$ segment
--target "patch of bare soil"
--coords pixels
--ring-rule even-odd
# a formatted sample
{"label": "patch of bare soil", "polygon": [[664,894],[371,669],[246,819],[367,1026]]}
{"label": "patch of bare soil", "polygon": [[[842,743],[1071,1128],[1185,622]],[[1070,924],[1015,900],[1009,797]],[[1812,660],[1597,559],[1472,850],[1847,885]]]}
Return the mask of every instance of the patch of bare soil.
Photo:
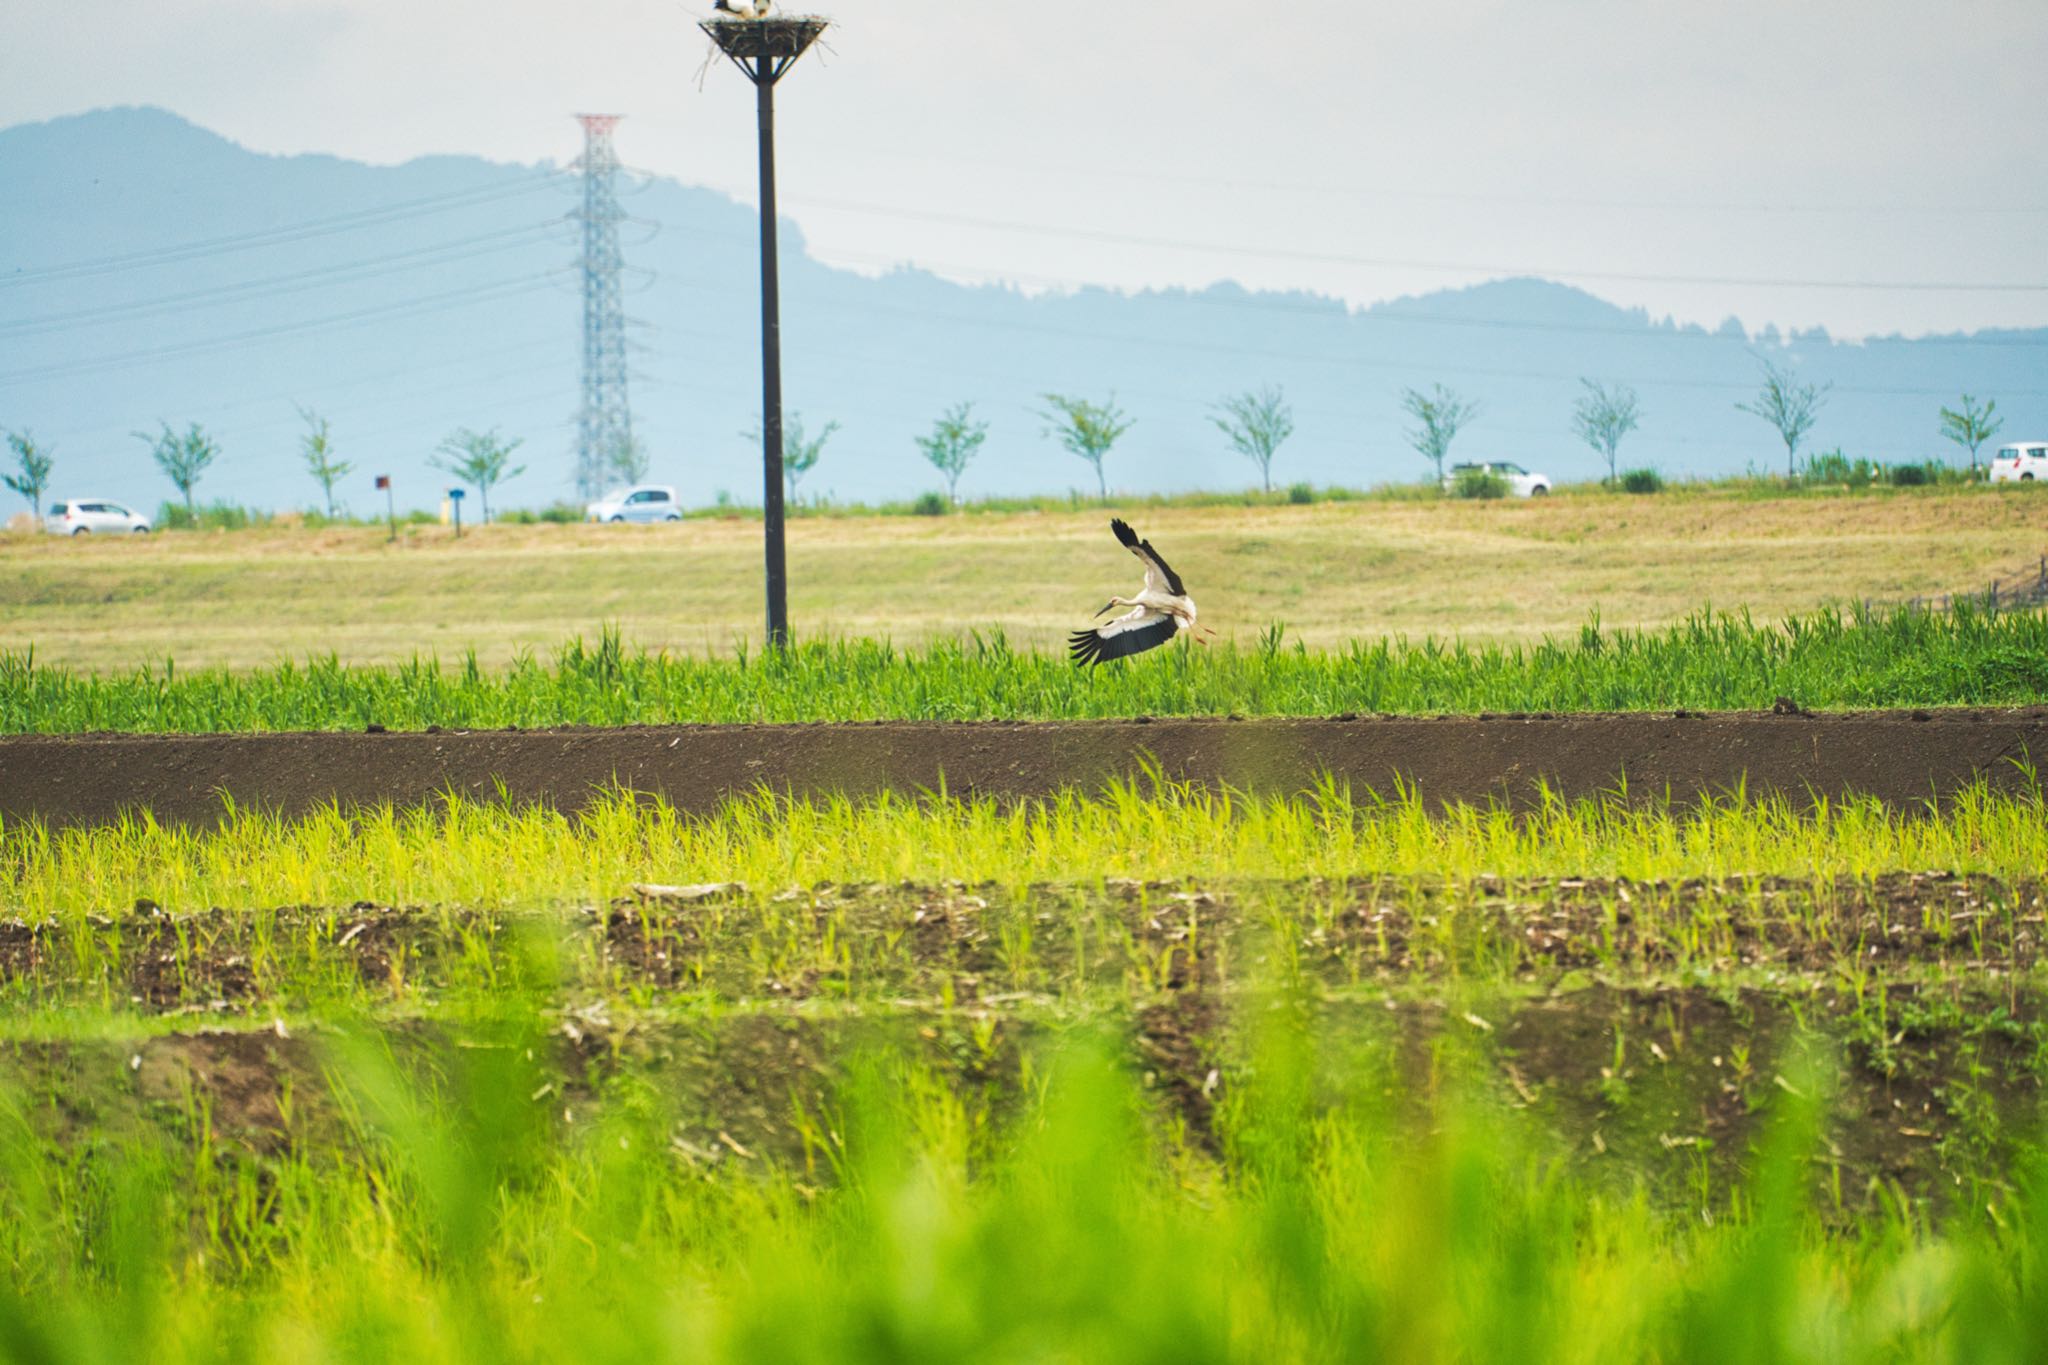
{"label": "patch of bare soil", "polygon": [[[1287,952],[1304,976],[1328,988],[1379,982],[1393,987],[1451,977],[1548,986],[1576,974],[1628,978],[1685,973],[1731,979],[1763,969],[1810,976],[1843,971],[1889,979],[1921,969],[2023,974],[2042,960],[2048,884],[1943,873],[1894,873],[1829,881],[1747,877],[1650,881],[1595,877],[1533,880],[1360,878],[1342,882],[1138,883],[1033,886],[823,884],[758,899],[742,887],[705,888],[685,904],[639,893],[575,912],[515,915],[375,906],[169,913],[147,901],[121,917],[93,916],[82,926],[0,919],[0,982],[27,998],[111,997],[152,1013],[284,1009],[306,994],[445,989],[483,961],[516,978],[533,943],[550,945],[545,985],[643,988],[735,1002],[833,1000],[1005,1008],[1077,988],[1145,999],[1189,1039],[1209,1033],[1208,996],[1261,985],[1274,934],[1296,934]],[[1183,1047],[1184,1071],[1202,1059]]]}
{"label": "patch of bare soil", "polygon": [[[1589,1176],[1632,1189],[1638,1181],[1677,1204],[1716,1203],[1752,1173],[1756,1144],[1788,1099],[1812,1099],[1820,1108],[1816,1186],[1840,1191],[1851,1215],[1892,1186],[1941,1208],[1977,1178],[1996,1178],[2039,1130],[2041,1016],[2037,1001],[2021,996],[2009,1008],[1971,991],[1902,1000],[1881,1028],[1865,1027],[1838,998],[1696,988],[1596,988],[1476,1005],[1333,998],[1309,1005],[1317,1077],[1312,1101],[1358,1114],[1362,1104],[1429,1127],[1458,1085],[1475,1086],[1531,1116],[1555,1155]],[[758,1010],[690,1021],[632,1015],[595,1001],[560,1006],[547,1036],[521,1048],[467,1038],[456,1025],[393,1021],[392,1052],[426,1092],[455,1095],[488,1049],[522,1055],[513,1102],[527,1127],[569,1138],[619,1104],[659,1115],[678,1167],[761,1169],[772,1162],[823,1185],[843,1154],[849,1097],[901,1085],[912,1067],[999,1121],[1042,1079],[1057,1030],[1046,1022],[969,1010],[902,1009],[855,1017]],[[360,1143],[362,1106],[338,1032],[204,1029],[129,1042],[60,1041],[0,1043],[0,1080],[41,1106],[32,1120],[48,1140],[64,1142],[149,1132],[212,1149],[220,1160],[258,1159]],[[1221,1155],[1216,1103],[1229,1088],[1260,1083],[1249,1035],[1190,980],[1130,1015],[1128,1065],[1189,1143]],[[1818,1047],[1824,1064],[1811,1073],[1792,1062],[1799,1046]]]}
{"label": "patch of bare soil", "polygon": [[299,815],[321,805],[430,805],[448,792],[576,810],[614,786],[662,797],[684,812],[704,812],[761,788],[800,795],[935,791],[1013,800],[1139,778],[1148,762],[1172,778],[1278,795],[1311,790],[1325,774],[1380,793],[1404,784],[1430,801],[1530,801],[1541,784],[1571,799],[1620,789],[1682,800],[1738,788],[1793,796],[1863,794],[1911,809],[1977,779],[2011,789],[2025,780],[2011,760],[2048,752],[2048,708],[1811,714],[1789,700],[1774,712],[1308,718],[649,727],[621,729],[335,734],[0,736],[0,818],[68,825],[103,823],[142,808],[164,821],[210,824],[222,818],[225,794],[238,806]]}
{"label": "patch of bare soil", "polygon": [[1995,971],[2025,969],[2039,960],[2044,936],[2044,884],[1968,875],[1899,872],[1830,882],[1778,877],[1693,878],[1675,882],[1586,877],[1524,882],[1485,877],[1450,887],[1389,879],[1353,882],[1351,907],[1310,931],[1303,943],[1332,966],[1345,961],[1374,976],[1490,966],[1536,980],[1546,971],[1624,967],[1652,971],[1678,964],[1718,972],[1766,965],[1815,972],[1848,961],[1866,971],[1966,963]]}

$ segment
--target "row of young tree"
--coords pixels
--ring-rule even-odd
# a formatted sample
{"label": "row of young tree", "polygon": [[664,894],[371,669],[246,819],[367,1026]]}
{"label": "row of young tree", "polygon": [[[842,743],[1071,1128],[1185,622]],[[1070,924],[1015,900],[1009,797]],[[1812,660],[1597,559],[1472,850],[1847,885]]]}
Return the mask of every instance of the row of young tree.
{"label": "row of young tree", "polygon": [[[1107,496],[1105,457],[1136,420],[1119,407],[1113,393],[1102,403],[1073,395],[1047,392],[1041,396],[1045,433],[1090,465],[1098,479],[1098,493]],[[1236,450],[1258,463],[1266,492],[1271,490],[1270,469],[1274,453],[1294,429],[1292,411],[1278,387],[1234,395],[1217,404],[1210,418]],[[990,423],[976,418],[972,401],[949,406],[934,422],[929,433],[913,438],[920,452],[946,482],[948,503],[959,504],[958,483],[986,441]],[[840,426],[829,421],[814,435],[807,434],[800,412],[792,412],[784,424],[783,468],[792,501],[803,477],[818,464],[826,441]],[[761,434],[756,428],[745,435],[758,442]]]}
{"label": "row of young tree", "polygon": [[[1768,359],[1763,360],[1759,393],[1752,399],[1734,406],[1769,423],[1786,449],[1788,478],[1798,474],[1799,454],[1833,385],[1807,382]],[[1570,414],[1571,430],[1601,457],[1607,467],[1604,481],[1611,484],[1618,479],[1621,441],[1638,428],[1642,415],[1637,391],[1625,383],[1581,379],[1582,390]],[[1411,445],[1432,465],[1437,481],[1442,482],[1444,461],[1455,436],[1481,412],[1481,404],[1437,384],[1426,394],[1416,389],[1403,389],[1402,408],[1416,423],[1406,434]],[[1967,452],[1971,471],[1977,469],[1979,449],[2002,429],[2004,419],[1996,415],[1996,402],[1962,394],[1958,408],[1939,409],[1939,433]]]}
{"label": "row of young tree", "polygon": [[[153,462],[181,494],[188,515],[193,510],[193,491],[202,475],[220,453],[218,445],[197,422],[180,433],[164,422],[159,433],[134,433],[149,445]],[[54,465],[54,449],[37,440],[29,431],[9,431],[5,439],[17,465],[14,474],[0,474],[0,481],[29,501],[32,516],[41,517],[43,497],[49,488]]]}
{"label": "row of young tree", "polygon": [[[479,490],[484,518],[489,519],[489,494],[494,486],[525,471],[525,466],[511,466],[511,455],[523,442],[501,438],[495,429],[483,433],[460,427],[441,442],[428,463]],[[187,522],[197,519],[195,493],[202,478],[220,454],[220,444],[195,421],[181,431],[162,421],[158,433],[137,432],[133,434],[148,445],[152,462],[179,494]],[[298,452],[306,470],[320,486],[328,518],[338,516],[337,487],[357,466],[338,458],[329,420],[303,407],[299,412],[306,425]],[[54,451],[26,431],[9,431],[5,438],[17,466],[12,474],[0,474],[0,481],[29,501],[33,515],[40,515],[54,466]]]}
{"label": "row of young tree", "polygon": [[[1213,406],[1207,416],[1233,450],[1257,465],[1263,491],[1272,492],[1272,460],[1294,430],[1293,409],[1278,385],[1230,395]],[[1090,465],[1098,477],[1098,492],[1106,496],[1105,457],[1135,421],[1117,406],[1113,393],[1106,404],[1058,393],[1045,393],[1040,413],[1047,434]],[[1785,368],[1763,358],[1759,392],[1752,400],[1734,405],[1770,423],[1786,449],[1788,477],[1798,474],[1798,457],[1832,386],[1803,381]],[[1570,429],[1606,463],[1606,483],[1617,481],[1622,441],[1639,427],[1642,415],[1638,394],[1629,384],[1584,378],[1570,415]],[[1404,387],[1399,404],[1414,424],[1405,431],[1409,443],[1429,464],[1439,485],[1453,441],[1482,411],[1481,403],[1438,384],[1425,391]],[[958,503],[957,482],[987,436],[988,424],[972,420],[972,403],[948,409],[916,444],[946,479],[949,502]],[[1994,402],[1963,394],[1958,408],[1940,408],[1940,434],[1964,449],[1974,472],[1980,448],[2003,428]],[[792,497],[801,478],[817,463],[826,439],[839,427],[835,421],[806,441],[800,416],[793,414],[785,441],[785,469]]]}
{"label": "row of young tree", "polygon": [[[1232,449],[1258,466],[1263,490],[1271,492],[1273,458],[1294,430],[1293,410],[1280,386],[1270,386],[1222,398],[1206,414]],[[1100,494],[1107,495],[1105,458],[1136,422],[1111,396],[1105,403],[1050,391],[1041,395],[1044,432],[1094,469]],[[1813,428],[1831,385],[1807,382],[1766,358],[1757,397],[1735,406],[1771,424],[1786,449],[1788,476],[1797,475],[1799,451]],[[1610,484],[1618,478],[1622,441],[1638,428],[1642,416],[1637,391],[1624,383],[1584,379],[1570,416],[1571,430],[1604,460]],[[1414,421],[1405,436],[1441,483],[1452,442],[1483,410],[1480,402],[1435,383],[1428,391],[1402,389],[1400,407]],[[490,520],[490,491],[526,470],[510,461],[524,441],[460,427],[442,441],[428,463],[478,490],[484,521]],[[958,505],[958,484],[988,438],[989,422],[975,418],[973,402],[962,402],[945,410],[915,445],[946,482],[947,500]],[[158,469],[180,494],[188,521],[195,515],[194,490],[219,453],[218,443],[195,421],[180,432],[164,421],[157,433],[137,432]],[[327,516],[338,515],[336,488],[356,466],[338,458],[329,421],[314,410],[298,409],[307,429],[300,438],[299,458],[322,491]],[[1966,451],[1974,472],[1980,449],[2004,427],[1995,402],[1963,394],[1957,408],[1940,408],[1940,434]],[[53,467],[52,451],[24,430],[5,436],[17,468],[0,480],[28,501],[38,515]],[[835,420],[808,434],[800,412],[792,411],[785,423],[783,467],[791,501],[839,425]],[[628,439],[607,461],[612,473],[629,484],[645,479],[650,463],[640,442]],[[758,427],[745,435],[759,443]]]}

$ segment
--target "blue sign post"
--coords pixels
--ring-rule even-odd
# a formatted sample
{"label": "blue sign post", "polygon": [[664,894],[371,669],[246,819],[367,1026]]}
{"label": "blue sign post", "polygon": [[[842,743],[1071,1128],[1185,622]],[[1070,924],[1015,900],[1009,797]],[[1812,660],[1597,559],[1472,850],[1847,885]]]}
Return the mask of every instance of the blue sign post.
{"label": "blue sign post", "polygon": [[448,496],[452,504],[455,533],[456,538],[461,538],[462,532],[461,510],[465,492],[461,487],[448,489]]}

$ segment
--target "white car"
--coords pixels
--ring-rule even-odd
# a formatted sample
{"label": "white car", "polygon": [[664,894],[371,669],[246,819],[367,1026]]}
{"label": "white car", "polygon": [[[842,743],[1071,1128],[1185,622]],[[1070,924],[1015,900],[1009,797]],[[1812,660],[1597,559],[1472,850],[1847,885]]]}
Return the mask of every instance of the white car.
{"label": "white car", "polygon": [[681,511],[675,489],[671,486],[639,485],[613,491],[599,501],[589,504],[586,509],[586,520],[605,523],[638,522],[644,523],[681,521]]}
{"label": "white car", "polygon": [[2015,481],[2048,481],[2048,442],[2026,442],[2007,444],[1999,448],[1989,462],[1990,480],[1994,482]]}
{"label": "white car", "polygon": [[44,528],[47,533],[73,536],[92,533],[147,533],[152,529],[149,520],[120,504],[101,499],[70,499],[53,502],[44,521]]}
{"label": "white car", "polygon": [[1516,463],[1505,461],[1482,462],[1453,464],[1445,477],[1444,487],[1447,492],[1455,490],[1459,477],[1467,471],[1480,471],[1499,477],[1505,481],[1511,494],[1520,497],[1547,496],[1551,490],[1551,481],[1547,475],[1528,471]]}

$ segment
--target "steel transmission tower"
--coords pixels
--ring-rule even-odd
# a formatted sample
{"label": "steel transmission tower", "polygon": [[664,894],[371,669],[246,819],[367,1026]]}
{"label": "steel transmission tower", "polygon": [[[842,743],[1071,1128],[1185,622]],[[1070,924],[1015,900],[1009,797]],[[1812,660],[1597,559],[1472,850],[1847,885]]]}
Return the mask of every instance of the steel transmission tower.
{"label": "steel transmission tower", "polygon": [[583,309],[582,375],[575,479],[580,496],[600,496],[611,481],[613,458],[631,447],[632,438],[621,283],[622,262],[618,225],[625,218],[614,191],[618,162],[611,136],[620,115],[577,114],[586,136],[581,163],[583,202],[573,217],[583,224],[581,260]]}

